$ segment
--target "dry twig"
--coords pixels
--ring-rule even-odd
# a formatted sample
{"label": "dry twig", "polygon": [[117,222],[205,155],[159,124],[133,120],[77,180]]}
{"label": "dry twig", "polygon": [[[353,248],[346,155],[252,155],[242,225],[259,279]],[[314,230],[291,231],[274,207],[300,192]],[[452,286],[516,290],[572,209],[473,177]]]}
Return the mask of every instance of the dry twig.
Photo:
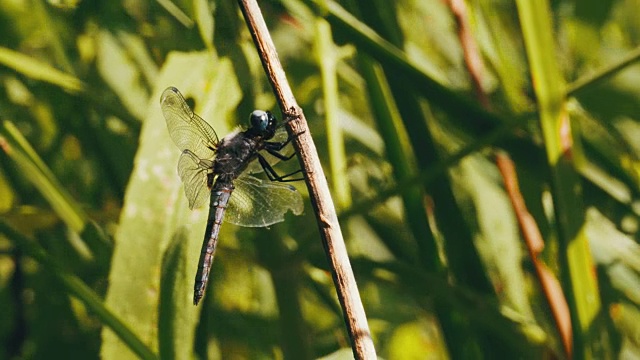
{"label": "dry twig", "polygon": [[565,353],[568,359],[572,359],[572,328],[569,310],[567,302],[560,284],[554,275],[542,261],[538,256],[542,251],[544,247],[544,241],[536,223],[534,219],[527,208],[519,188],[515,167],[510,158],[504,153],[498,152],[496,155],[496,163],[501,173],[505,186],[507,192],[511,202],[537,275],[544,293],[552,312],[559,333],[561,337]]}
{"label": "dry twig", "polygon": [[449,0],[448,2],[458,26],[458,34],[463,51],[465,63],[467,67],[477,98],[484,108],[490,109],[489,99],[482,86],[482,76],[484,72],[484,67],[482,57],[478,46],[473,35],[468,15],[467,6],[464,0]]}
{"label": "dry twig", "polygon": [[315,146],[302,110],[297,104],[278,58],[276,50],[256,1],[252,0],[240,0],[238,1],[266,72],[282,111],[289,118],[287,122],[288,130],[295,135],[294,143],[305,177],[307,186],[318,224],[324,247],[328,257],[339,299],[351,341],[355,359],[376,359],[376,354],[363,307],[349,260],[333,202]]}

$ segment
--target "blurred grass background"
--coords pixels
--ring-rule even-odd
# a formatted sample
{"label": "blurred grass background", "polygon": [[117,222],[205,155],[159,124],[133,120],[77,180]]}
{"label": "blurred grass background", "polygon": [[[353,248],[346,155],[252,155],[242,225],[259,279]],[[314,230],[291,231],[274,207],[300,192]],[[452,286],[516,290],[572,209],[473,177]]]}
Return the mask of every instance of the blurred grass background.
{"label": "blurred grass background", "polygon": [[[379,356],[390,359],[567,358],[568,347],[575,358],[640,358],[640,271],[639,222],[640,88],[638,0],[531,1],[481,0],[322,1],[284,0],[259,2],[294,92],[308,119],[341,215],[341,222]],[[69,358],[350,358],[348,339],[308,202],[304,215],[263,230],[224,225],[205,301],[197,308],[191,305],[193,282],[204,226],[205,210],[189,211],[176,170],[179,152],[169,139],[159,106],[160,93],[168,86],[177,86],[221,137],[245,121],[254,108],[275,110],[277,106],[235,1],[63,1],[14,0],[0,2],[0,311],[0,359]],[[529,254],[519,222],[495,161],[495,153],[506,155],[514,162],[521,194],[545,245],[541,253]],[[539,261],[562,287],[562,294],[551,303],[540,284]],[[553,315],[558,300],[568,307],[559,313],[574,327],[569,347]]]}

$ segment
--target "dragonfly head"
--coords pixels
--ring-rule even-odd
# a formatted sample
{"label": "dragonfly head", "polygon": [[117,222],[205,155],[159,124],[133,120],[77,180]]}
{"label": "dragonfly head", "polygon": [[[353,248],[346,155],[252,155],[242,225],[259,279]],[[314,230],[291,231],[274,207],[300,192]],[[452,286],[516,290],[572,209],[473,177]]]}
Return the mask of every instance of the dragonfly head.
{"label": "dragonfly head", "polygon": [[248,131],[253,134],[261,136],[266,139],[270,139],[274,136],[277,125],[276,123],[277,121],[275,117],[271,112],[267,111],[258,110],[254,110],[250,116],[250,122],[251,126]]}

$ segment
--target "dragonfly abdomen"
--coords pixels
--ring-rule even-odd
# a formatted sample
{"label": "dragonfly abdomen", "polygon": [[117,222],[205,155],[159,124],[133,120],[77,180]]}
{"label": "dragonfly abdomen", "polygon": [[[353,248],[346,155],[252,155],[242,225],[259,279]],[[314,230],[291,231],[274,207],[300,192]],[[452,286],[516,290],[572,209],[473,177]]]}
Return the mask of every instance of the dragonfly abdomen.
{"label": "dragonfly abdomen", "polygon": [[207,223],[207,229],[204,239],[194,285],[194,305],[197,305],[200,300],[204,295],[206,288],[220,230],[229,200],[235,186],[230,182],[224,182],[216,181],[211,192],[210,206]]}

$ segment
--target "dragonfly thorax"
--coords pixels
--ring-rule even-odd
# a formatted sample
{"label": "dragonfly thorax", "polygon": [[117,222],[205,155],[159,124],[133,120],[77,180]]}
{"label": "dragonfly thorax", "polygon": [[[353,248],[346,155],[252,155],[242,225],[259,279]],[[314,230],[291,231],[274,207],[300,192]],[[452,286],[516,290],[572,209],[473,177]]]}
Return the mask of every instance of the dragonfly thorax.
{"label": "dragonfly thorax", "polygon": [[234,179],[238,176],[245,170],[249,163],[255,159],[256,153],[259,149],[261,140],[260,142],[255,136],[249,136],[248,130],[243,132],[236,132],[228,135],[221,140],[218,146],[216,156],[213,162],[213,173],[226,178]]}

